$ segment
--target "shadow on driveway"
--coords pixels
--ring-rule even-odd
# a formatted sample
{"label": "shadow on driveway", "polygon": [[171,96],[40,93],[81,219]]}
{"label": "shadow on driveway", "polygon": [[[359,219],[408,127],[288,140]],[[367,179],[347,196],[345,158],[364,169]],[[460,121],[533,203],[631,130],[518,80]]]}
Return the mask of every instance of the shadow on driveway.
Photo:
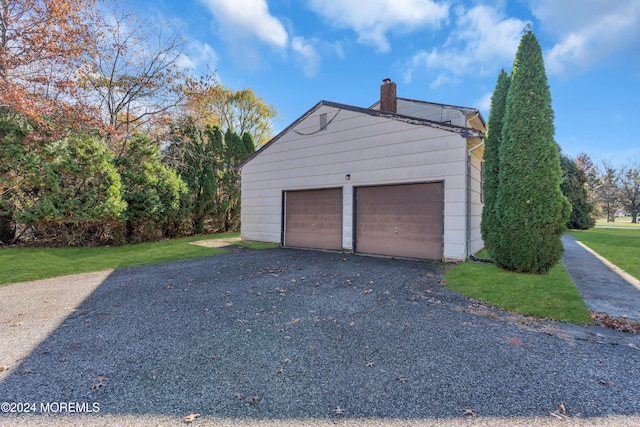
{"label": "shadow on driveway", "polygon": [[[33,351],[0,382],[0,399],[9,402],[74,402],[99,405],[100,414],[184,415],[192,413],[231,419],[306,419],[329,420],[333,418],[425,419],[462,417],[467,408],[481,416],[547,416],[563,403],[570,417],[640,414],[640,352],[635,345],[604,344],[571,338],[558,327],[517,318],[490,309],[446,289],[442,283],[444,264],[364,257],[334,253],[281,249],[261,250],[238,249],[231,253],[212,257],[118,270],[109,275],[43,342],[33,343]],[[20,327],[1,326],[0,335],[20,333]],[[61,279],[58,292],[74,292]]]}

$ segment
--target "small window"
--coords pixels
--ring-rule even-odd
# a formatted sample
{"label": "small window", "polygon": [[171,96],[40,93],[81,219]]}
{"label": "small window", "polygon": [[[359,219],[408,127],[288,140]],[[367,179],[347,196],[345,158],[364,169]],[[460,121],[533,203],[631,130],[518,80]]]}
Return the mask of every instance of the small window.
{"label": "small window", "polygon": [[319,117],[320,130],[325,130],[327,126],[327,115],[326,113],[322,113]]}

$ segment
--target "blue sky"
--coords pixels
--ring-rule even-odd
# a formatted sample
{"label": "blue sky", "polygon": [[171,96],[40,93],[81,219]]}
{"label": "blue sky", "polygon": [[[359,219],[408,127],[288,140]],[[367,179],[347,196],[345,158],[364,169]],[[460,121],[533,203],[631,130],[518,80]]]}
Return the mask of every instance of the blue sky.
{"label": "blue sky", "polygon": [[222,85],[235,89],[249,88],[278,109],[282,118],[274,124],[277,133],[322,99],[366,107],[377,101],[382,78],[391,78],[398,86],[398,96],[415,99],[479,108],[487,121],[491,96],[500,68],[510,71],[523,28],[530,23],[542,46],[555,114],[556,138],[564,153],[573,156],[585,151],[596,163],[605,160],[617,163],[640,158],[638,99],[640,95],[640,0],[497,0],[492,1],[430,0],[137,0],[130,3],[143,16],[172,22],[188,40],[186,59],[198,73],[214,69]]}

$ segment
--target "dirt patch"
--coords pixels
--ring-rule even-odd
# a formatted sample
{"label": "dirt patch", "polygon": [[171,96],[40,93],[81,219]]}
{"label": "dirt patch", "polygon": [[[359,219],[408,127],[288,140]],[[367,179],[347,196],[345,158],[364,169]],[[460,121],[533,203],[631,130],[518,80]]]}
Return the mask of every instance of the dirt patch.
{"label": "dirt patch", "polygon": [[190,242],[190,244],[212,248],[216,248],[228,246],[236,242],[240,242],[240,238],[239,237],[235,238],[215,239],[207,240],[203,240]]}

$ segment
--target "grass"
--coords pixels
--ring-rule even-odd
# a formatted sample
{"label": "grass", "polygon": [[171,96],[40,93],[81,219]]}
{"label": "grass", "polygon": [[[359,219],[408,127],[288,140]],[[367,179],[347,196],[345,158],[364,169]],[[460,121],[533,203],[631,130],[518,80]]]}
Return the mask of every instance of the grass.
{"label": "grass", "polygon": [[[469,262],[464,262],[450,269],[445,276],[446,284],[449,288],[481,301],[508,311],[536,317],[579,324],[586,324],[591,322],[590,314],[576,287],[571,280],[563,265],[559,263],[544,275],[515,273],[503,270],[492,264],[484,264]],[[487,252],[481,252],[477,257],[488,258]]]}
{"label": "grass", "polygon": [[[195,241],[202,240],[239,237],[239,233],[223,233],[225,234],[206,235],[147,243],[110,247],[80,248],[0,248],[0,285],[25,281],[35,280],[65,275],[119,268],[213,255],[228,252],[224,248],[209,248],[188,243]],[[262,249],[276,246],[272,244],[237,242],[238,245],[255,249]]]}
{"label": "grass", "polygon": [[631,223],[631,217],[617,217],[614,222],[607,222],[605,218],[600,218],[596,220],[596,226],[604,226],[602,227],[610,226],[619,227],[640,228],[640,223]]}
{"label": "grass", "polygon": [[616,229],[610,228],[596,228],[585,231],[570,231],[569,233],[593,250],[617,266],[638,279],[640,279],[640,264],[638,261],[640,258],[640,228],[620,228]]}

